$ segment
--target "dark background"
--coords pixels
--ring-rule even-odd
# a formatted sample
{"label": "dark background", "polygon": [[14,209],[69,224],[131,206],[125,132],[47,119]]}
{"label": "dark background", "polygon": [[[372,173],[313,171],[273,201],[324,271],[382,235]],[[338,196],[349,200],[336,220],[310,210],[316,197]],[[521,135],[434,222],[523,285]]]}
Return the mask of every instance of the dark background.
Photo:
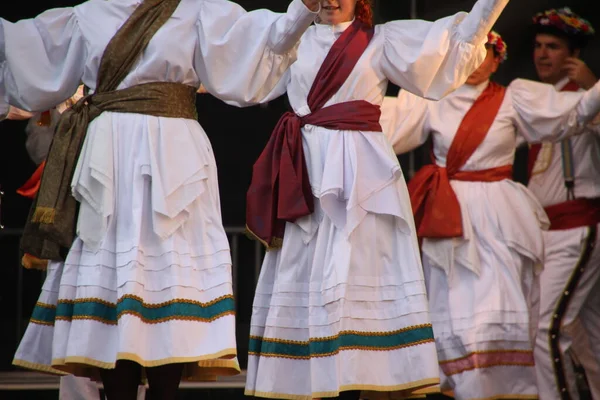
{"label": "dark background", "polygon": [[[0,370],[10,370],[12,357],[37,298],[43,277],[40,272],[23,270],[18,263],[18,229],[22,227],[30,204],[28,200],[17,196],[15,191],[31,174],[35,168],[25,152],[24,122],[7,121],[0,123],[0,184],[5,192],[2,206],[2,221],[7,228],[0,237]],[[228,106],[209,95],[201,95],[197,101],[200,122],[212,141],[219,169],[221,196],[224,222],[226,226],[244,226],[245,192],[250,182],[252,165],[262,149],[273,127],[286,107],[284,99],[273,101],[266,106],[241,109]],[[516,77],[535,79],[535,73],[531,60],[532,40],[528,29],[532,15],[541,10],[568,5],[576,12],[585,16],[595,27],[600,28],[600,14],[594,10],[597,2],[590,0],[513,0],[507,7],[495,27],[503,36],[508,44],[509,58],[496,75],[498,83],[507,84]],[[238,279],[238,336],[240,360],[244,366],[247,347],[247,334],[254,283],[253,257],[242,243]],[[416,9],[418,18],[431,20],[472,8],[474,0],[417,0]],[[0,16],[11,21],[32,17],[47,8],[76,5],[82,1],[50,0],[35,2],[25,0],[11,3],[11,10],[6,10],[4,2]],[[411,17],[411,4],[409,0],[379,0],[376,5],[376,21],[380,22]],[[264,7],[283,12],[289,2],[285,0],[237,0],[248,10]],[[600,75],[600,41],[596,38],[583,55],[584,60]],[[516,179],[521,179],[524,156],[520,151],[517,158]],[[417,168],[422,160],[422,151],[416,150]],[[398,89],[391,84],[387,94],[394,95]],[[408,157],[403,155],[401,161],[406,171]]]}

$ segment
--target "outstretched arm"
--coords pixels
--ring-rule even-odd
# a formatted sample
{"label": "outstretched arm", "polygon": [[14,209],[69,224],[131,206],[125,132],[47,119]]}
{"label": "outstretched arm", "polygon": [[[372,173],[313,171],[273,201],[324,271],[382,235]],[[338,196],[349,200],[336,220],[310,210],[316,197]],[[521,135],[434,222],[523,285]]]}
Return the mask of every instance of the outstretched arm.
{"label": "outstretched arm", "polygon": [[600,82],[596,83],[592,88],[585,92],[559,92],[551,85],[521,79],[517,79],[510,84],[507,92],[511,98],[515,112],[515,124],[519,133],[529,142],[540,142],[544,141],[557,142],[567,137],[583,132],[588,125],[593,121],[600,111]]}
{"label": "outstretched arm", "polygon": [[390,22],[383,26],[385,38],[384,53],[381,61],[384,74],[397,85],[417,95],[431,99],[438,100],[463,84],[466,80],[483,62],[486,52],[487,35],[509,0],[478,0],[469,14],[464,12],[432,22],[417,20],[410,20]]}
{"label": "outstretched arm", "polygon": [[33,19],[23,20],[13,23],[0,19],[0,87],[4,92],[3,101],[27,111],[41,111],[49,109],[69,98],[76,90],[81,80],[86,56],[85,41],[80,31],[73,7],[46,11]]}
{"label": "outstretched arm", "polygon": [[313,23],[320,6],[317,0],[293,0],[285,14],[279,14],[264,9],[247,12],[237,4],[223,0],[203,0],[198,23],[199,45],[195,61],[195,66],[201,81],[208,92],[230,104],[240,106],[246,106],[262,102],[273,90],[296,58],[296,48],[304,31]]}
{"label": "outstretched arm", "polygon": [[402,154],[413,150],[426,142],[429,135],[429,130],[427,126],[428,106],[428,100],[416,96],[404,90],[400,90],[398,97],[385,97],[381,107],[382,114],[380,121],[384,133],[392,145],[396,154]]}

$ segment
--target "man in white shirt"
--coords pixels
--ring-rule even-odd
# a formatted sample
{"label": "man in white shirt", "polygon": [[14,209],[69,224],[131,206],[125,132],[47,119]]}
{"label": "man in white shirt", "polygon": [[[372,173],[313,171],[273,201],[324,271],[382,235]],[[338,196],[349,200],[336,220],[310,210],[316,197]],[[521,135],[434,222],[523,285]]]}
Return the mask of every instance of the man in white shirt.
{"label": "man in white shirt", "polygon": [[[528,187],[545,208],[551,222],[550,231],[544,232],[545,250],[544,268],[540,279],[539,313],[534,354],[540,398],[545,400],[562,399],[579,399],[575,376],[573,358],[577,359],[584,368],[593,398],[600,398],[600,237],[598,230],[600,219],[600,126],[593,123],[581,126],[581,134],[556,144],[546,143],[530,146],[528,167],[529,179]],[[533,18],[535,33],[533,57],[539,80],[554,85],[557,91],[576,91],[592,88],[598,79],[579,57],[582,50],[595,32],[590,24],[567,8],[539,13]]]}

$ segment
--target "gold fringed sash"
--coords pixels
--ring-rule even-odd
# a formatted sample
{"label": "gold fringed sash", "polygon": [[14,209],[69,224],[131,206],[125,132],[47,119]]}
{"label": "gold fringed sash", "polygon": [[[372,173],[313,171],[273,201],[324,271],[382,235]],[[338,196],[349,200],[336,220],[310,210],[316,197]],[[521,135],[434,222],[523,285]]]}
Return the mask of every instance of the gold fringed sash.
{"label": "gold fringed sash", "polygon": [[83,98],[61,115],[42,176],[40,189],[32,207],[21,242],[21,250],[28,255],[44,260],[63,260],[73,241],[78,204],[70,192],[71,181],[89,123],[105,111],[142,114],[165,117],[197,119],[195,104],[196,88],[177,83],[161,82],[148,83],[117,90],[118,86],[127,75],[153,36],[171,16],[181,0],[145,0],[133,13],[111,40],[104,51],[98,73],[96,92]]}

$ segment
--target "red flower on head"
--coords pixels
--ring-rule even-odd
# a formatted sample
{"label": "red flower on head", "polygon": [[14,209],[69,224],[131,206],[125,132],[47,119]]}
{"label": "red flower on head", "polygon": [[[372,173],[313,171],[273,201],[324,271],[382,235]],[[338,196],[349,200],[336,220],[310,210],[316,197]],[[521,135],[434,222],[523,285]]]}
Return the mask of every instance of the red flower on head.
{"label": "red flower on head", "polygon": [[589,35],[593,35],[595,32],[593,28],[589,22],[573,12],[567,7],[559,9],[552,9],[536,14],[533,18],[533,23],[537,25],[542,25],[546,26],[550,25],[564,32],[569,35],[575,35],[580,34]]}
{"label": "red flower on head", "polygon": [[493,47],[496,53],[500,58],[503,63],[507,58],[507,44],[503,39],[498,33],[494,31],[490,31],[488,34],[488,39],[487,44]]}

